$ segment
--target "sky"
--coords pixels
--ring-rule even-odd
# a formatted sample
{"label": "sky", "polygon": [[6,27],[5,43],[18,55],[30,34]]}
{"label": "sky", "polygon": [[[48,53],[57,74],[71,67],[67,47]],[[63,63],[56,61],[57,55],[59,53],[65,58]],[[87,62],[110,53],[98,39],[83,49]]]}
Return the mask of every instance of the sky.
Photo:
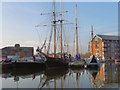
{"label": "sky", "polygon": [[[53,18],[51,14],[49,15],[40,15],[40,13],[51,13],[53,9],[52,8],[52,2],[9,2],[5,1],[7,2],[2,2],[2,44],[0,48],[7,46],[14,46],[14,44],[18,43],[22,46],[31,46],[36,48],[38,46],[42,46],[43,43],[46,38],[48,39],[51,28],[50,26],[46,27],[43,27],[35,28],[35,25],[39,25],[37,24],[44,25],[42,24],[50,25]],[[62,36],[68,38],[65,40],[64,41],[68,42],[71,46],[73,43],[74,34],[75,28],[75,4],[77,4],[77,9],[78,25],[79,45],[80,52],[84,53],[87,52],[88,44],[91,38],[90,35],[91,25],[93,25],[94,32],[94,36],[95,34],[110,35],[117,35],[118,31],[118,2],[63,2],[62,5],[62,11],[67,11],[69,12],[62,15],[64,22],[68,23],[72,23],[74,24],[65,25],[63,26],[64,30],[64,35]],[[56,11],[60,11],[60,3],[58,2],[56,2]],[[57,19],[59,19],[59,14],[57,14]],[[60,27],[56,28],[59,29],[59,28]],[[69,37],[69,40],[66,40],[68,39]]]}

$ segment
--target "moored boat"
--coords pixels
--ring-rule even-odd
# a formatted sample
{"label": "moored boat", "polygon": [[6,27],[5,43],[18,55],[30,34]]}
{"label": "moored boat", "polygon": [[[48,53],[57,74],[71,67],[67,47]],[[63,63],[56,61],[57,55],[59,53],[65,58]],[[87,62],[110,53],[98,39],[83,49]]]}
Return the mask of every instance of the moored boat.
{"label": "moored boat", "polygon": [[83,61],[79,61],[77,60],[69,63],[70,68],[83,68],[84,64],[84,62]]}
{"label": "moored boat", "polygon": [[92,55],[89,62],[87,62],[87,68],[94,69],[98,69],[99,67],[99,63],[95,57],[96,56]]}

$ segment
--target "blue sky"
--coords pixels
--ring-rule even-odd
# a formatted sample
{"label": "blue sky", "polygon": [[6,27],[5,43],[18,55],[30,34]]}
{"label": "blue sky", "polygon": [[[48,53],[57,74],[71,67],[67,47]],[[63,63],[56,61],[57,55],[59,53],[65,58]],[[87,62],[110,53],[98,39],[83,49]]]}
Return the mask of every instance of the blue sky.
{"label": "blue sky", "polygon": [[[39,44],[41,47],[41,45],[47,36],[49,36],[50,29],[51,27],[50,26],[46,27],[35,28],[34,26],[40,24],[50,24],[52,19],[52,15],[45,15],[41,16],[40,13],[43,13],[52,12],[52,3],[50,2],[3,2],[2,5],[2,38],[3,36],[2,41],[3,39],[2,47],[7,46],[12,46],[16,43],[20,43],[22,47],[23,46],[32,46],[36,48]],[[78,15],[78,21],[79,43],[80,41],[79,46],[80,52],[84,52],[83,53],[87,51],[88,43],[90,39],[90,33],[91,25],[95,26],[94,27],[94,34],[117,35],[118,29],[118,3],[116,2],[63,2],[62,5],[62,9],[63,11],[67,11],[69,12],[63,15],[64,22],[70,22],[74,23],[74,24],[70,25],[63,26],[64,30],[65,28],[64,34],[65,32],[64,37],[69,38],[68,42],[72,44],[73,42],[75,26],[75,8],[75,4],[77,4],[78,8],[77,7],[78,12],[77,17]],[[56,5],[56,10],[59,11],[59,4],[61,4],[57,2]],[[37,30],[39,30],[39,34],[40,36],[38,36]],[[59,15],[57,15],[57,18],[59,18]]]}

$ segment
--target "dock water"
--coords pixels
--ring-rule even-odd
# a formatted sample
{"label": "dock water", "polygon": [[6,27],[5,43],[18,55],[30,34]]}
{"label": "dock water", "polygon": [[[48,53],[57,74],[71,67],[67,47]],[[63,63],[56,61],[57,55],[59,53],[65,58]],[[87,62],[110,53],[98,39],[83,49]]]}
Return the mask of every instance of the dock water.
{"label": "dock water", "polygon": [[[38,68],[32,70],[28,69],[25,70],[24,68],[19,69],[17,68],[16,70],[4,69],[2,73],[2,83],[3,81],[2,87],[5,88],[33,88],[37,89],[48,88],[110,88],[108,87],[118,88],[120,84],[119,79],[120,73],[120,63],[117,64],[113,63],[100,63],[100,67],[98,70],[92,69],[77,68],[75,69],[68,68],[50,69],[52,70],[47,69],[41,70]],[[8,84],[9,83],[11,84]]]}

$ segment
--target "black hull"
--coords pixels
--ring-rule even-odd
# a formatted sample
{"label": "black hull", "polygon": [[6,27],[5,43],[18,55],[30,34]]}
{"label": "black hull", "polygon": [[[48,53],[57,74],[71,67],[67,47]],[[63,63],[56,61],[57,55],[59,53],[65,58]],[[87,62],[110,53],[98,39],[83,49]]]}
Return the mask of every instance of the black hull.
{"label": "black hull", "polygon": [[45,63],[48,69],[60,68],[64,67],[68,67],[68,62],[66,60],[59,58],[52,58],[48,57],[46,62]]}
{"label": "black hull", "polygon": [[12,67],[12,63],[7,63],[5,64],[1,64],[0,68],[5,69],[9,69],[7,68],[11,69]]}
{"label": "black hull", "polygon": [[30,62],[14,62],[13,64],[12,62],[12,67],[15,69],[19,68],[30,69],[36,69],[34,68],[41,69],[45,69],[46,67],[44,63]]}

